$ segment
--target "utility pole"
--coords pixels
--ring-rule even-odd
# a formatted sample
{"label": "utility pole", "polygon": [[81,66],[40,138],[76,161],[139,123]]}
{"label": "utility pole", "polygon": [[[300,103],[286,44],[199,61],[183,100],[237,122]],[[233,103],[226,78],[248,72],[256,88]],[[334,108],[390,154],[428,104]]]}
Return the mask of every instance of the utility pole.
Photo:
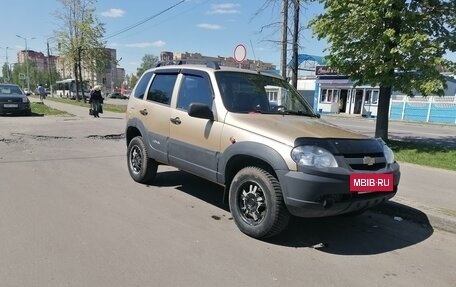
{"label": "utility pole", "polygon": [[51,96],[52,98],[53,94],[52,82],[51,65],[50,52],[49,43],[49,39],[47,39],[47,61],[48,67],[49,81],[49,85]]}
{"label": "utility pole", "polygon": [[287,75],[287,45],[288,23],[288,0],[282,0],[282,37],[281,46],[282,44],[281,51],[281,60],[280,58],[281,73],[282,77],[286,79]]}
{"label": "utility pole", "polygon": [[28,54],[27,39],[35,39],[34,37],[26,38],[28,37],[23,37],[19,35],[15,35],[18,37],[24,40],[25,42],[26,62],[26,69],[27,87],[27,88],[30,93],[30,84],[29,73],[28,58]]}
{"label": "utility pole", "polygon": [[299,21],[300,5],[300,1],[298,0],[293,0],[294,8],[294,21],[293,25],[294,25],[293,33],[292,54],[292,85],[296,88],[297,88],[298,66],[298,52],[299,44],[298,46],[299,32]]}

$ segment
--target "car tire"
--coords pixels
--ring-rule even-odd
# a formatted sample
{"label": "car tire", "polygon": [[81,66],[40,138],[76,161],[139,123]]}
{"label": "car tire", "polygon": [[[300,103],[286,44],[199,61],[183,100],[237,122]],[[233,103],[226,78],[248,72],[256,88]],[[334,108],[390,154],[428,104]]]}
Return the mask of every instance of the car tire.
{"label": "car tire", "polygon": [[230,209],[234,220],[239,229],[244,233],[254,238],[267,238],[278,234],[286,228],[290,219],[290,215],[284,203],[280,184],[276,178],[268,172],[258,167],[247,167],[240,170],[234,177],[231,183],[229,191],[229,199]]}
{"label": "car tire", "polygon": [[141,183],[149,183],[153,181],[156,175],[158,166],[157,162],[153,159],[148,156],[147,150],[142,137],[138,136],[131,140],[128,146],[127,151],[127,158],[128,168],[130,175],[136,182]]}

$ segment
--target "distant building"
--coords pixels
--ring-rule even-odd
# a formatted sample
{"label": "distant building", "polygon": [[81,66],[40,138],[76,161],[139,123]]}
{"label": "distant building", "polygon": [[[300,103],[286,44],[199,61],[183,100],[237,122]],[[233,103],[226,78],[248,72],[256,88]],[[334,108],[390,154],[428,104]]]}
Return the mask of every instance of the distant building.
{"label": "distant building", "polygon": [[34,63],[38,70],[44,72],[48,72],[49,68],[53,68],[57,65],[56,64],[57,57],[55,56],[50,55],[49,57],[45,56],[43,53],[34,51],[32,50],[22,50],[18,52],[17,53],[17,62],[21,64],[26,62],[26,59],[28,55],[28,60],[29,64],[30,64]]}
{"label": "distant building", "polygon": [[197,61],[210,61],[217,62],[220,66],[239,67],[244,69],[255,70],[259,70],[263,71],[268,70],[275,70],[276,66],[270,63],[263,62],[258,60],[251,60],[247,59],[240,63],[236,61],[233,57],[211,56],[205,56],[199,53],[191,53],[187,52],[181,53],[176,53],[165,51],[160,53],[160,61],[181,61],[185,62],[186,61],[190,62]]}
{"label": "distant building", "polygon": [[[95,74],[85,67],[82,67],[82,76],[83,80],[87,80],[91,85],[100,84],[104,86],[107,91],[111,91],[120,86],[125,77],[125,69],[117,67],[117,60],[116,50],[114,49],[105,48],[105,51],[107,58],[112,60],[106,62],[103,73]],[[61,57],[50,55],[49,57],[40,52],[38,52],[31,50],[22,50],[17,53],[17,62],[20,64],[25,63],[27,58],[29,63],[29,64],[34,63],[38,70],[42,72],[46,72],[50,69],[55,69],[62,79],[74,78],[73,66],[63,58]]]}

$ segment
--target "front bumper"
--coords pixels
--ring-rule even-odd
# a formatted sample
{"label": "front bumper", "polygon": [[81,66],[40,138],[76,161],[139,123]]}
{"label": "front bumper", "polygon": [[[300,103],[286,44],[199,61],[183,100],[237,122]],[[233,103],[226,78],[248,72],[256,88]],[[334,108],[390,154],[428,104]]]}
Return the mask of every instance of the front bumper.
{"label": "front bumper", "polygon": [[4,103],[0,103],[0,114],[30,114],[31,112],[31,108],[30,103],[18,103],[16,102],[12,104],[17,104],[17,106],[15,107],[9,108],[11,107],[5,107],[5,105]]}
{"label": "front bumper", "polygon": [[285,203],[291,214],[301,217],[321,217],[337,215],[348,213],[372,207],[390,199],[396,194],[398,185],[400,180],[399,164],[395,163],[382,170],[374,173],[389,174],[393,174],[393,179],[394,190],[391,192],[382,192],[360,193],[350,191],[350,173],[346,171],[335,173],[323,172],[283,171],[276,171],[281,185]]}

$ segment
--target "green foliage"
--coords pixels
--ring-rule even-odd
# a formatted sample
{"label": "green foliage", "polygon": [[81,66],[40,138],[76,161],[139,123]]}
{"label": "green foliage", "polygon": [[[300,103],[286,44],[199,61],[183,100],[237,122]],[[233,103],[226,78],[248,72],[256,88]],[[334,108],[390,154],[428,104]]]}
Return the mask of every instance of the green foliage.
{"label": "green foliage", "polygon": [[446,84],[444,77],[438,72],[442,66],[451,67],[451,63],[443,58],[447,51],[456,51],[456,34],[455,30],[456,6],[456,0],[350,0],[343,1],[335,0],[320,0],[325,6],[325,12],[314,19],[309,23],[319,39],[326,38],[330,45],[329,49],[328,63],[332,68],[336,68],[343,74],[347,75],[357,84],[369,84],[373,86],[380,86],[380,96],[379,100],[375,136],[388,139],[388,111],[392,88],[410,95],[417,91],[423,95],[436,94],[441,95]]}
{"label": "green foliage", "polygon": [[[49,86],[50,76],[52,77],[53,81],[57,80],[60,77],[54,67],[52,67],[50,75],[48,70],[44,71],[38,69],[37,65],[33,61],[29,61],[29,66],[30,88],[33,90],[40,82],[47,87]],[[21,64],[15,64],[8,72],[10,76],[9,82],[20,85],[20,86],[25,87],[26,85],[26,79],[20,79],[19,74],[23,74],[26,75],[27,68],[26,67],[26,62]],[[6,66],[3,66],[3,74],[6,75]]]}
{"label": "green foliage", "polygon": [[359,83],[383,86],[394,86],[396,90],[409,94],[415,90],[425,95],[433,93],[441,94],[446,81],[438,72],[438,66],[450,67],[455,64],[443,59],[446,51],[456,51],[455,19],[456,15],[456,2],[450,0],[444,1],[432,0],[416,1],[394,0],[370,0],[360,1],[350,0],[346,1],[328,0],[319,2],[325,3],[325,13],[312,20],[310,24],[318,38],[326,38],[330,44],[328,60],[331,66],[350,76],[354,81]]}
{"label": "green foliage", "polygon": [[137,74],[135,74],[139,77],[148,69],[152,68],[157,62],[158,64],[158,57],[155,56],[150,54],[147,54],[143,56],[141,65],[137,69]]}
{"label": "green foliage", "polygon": [[139,78],[135,75],[132,75],[130,79],[130,83],[129,85],[131,89],[135,86]]}
{"label": "green foliage", "polygon": [[61,22],[60,29],[55,32],[55,37],[58,42],[58,49],[60,57],[64,59],[65,66],[70,70],[74,70],[78,67],[84,66],[90,71],[96,74],[104,72],[105,66],[111,59],[104,52],[105,43],[103,39],[105,31],[104,24],[99,22],[94,16],[95,8],[95,0],[56,0],[62,4],[62,9],[56,12],[56,16]]}
{"label": "green foliage", "polygon": [[394,150],[396,160],[399,162],[406,162],[421,165],[445,169],[452,170],[456,170],[456,149],[443,146],[422,143],[391,140],[387,144]]}

